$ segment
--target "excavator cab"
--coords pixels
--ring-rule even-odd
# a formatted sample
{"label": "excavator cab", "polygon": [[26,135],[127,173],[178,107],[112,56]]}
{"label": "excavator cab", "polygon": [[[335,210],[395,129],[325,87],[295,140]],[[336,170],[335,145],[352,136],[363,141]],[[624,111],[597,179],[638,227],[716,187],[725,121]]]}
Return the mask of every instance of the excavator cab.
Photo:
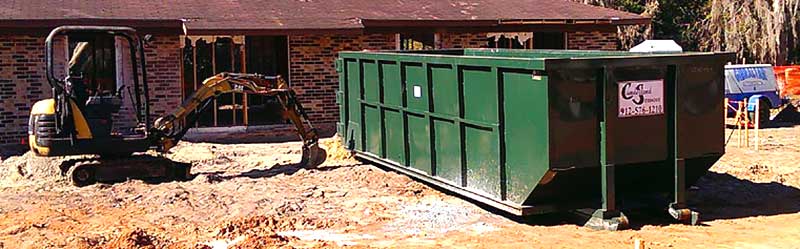
{"label": "excavator cab", "polygon": [[[115,70],[109,70],[109,68],[117,65],[108,65],[109,59],[114,60],[112,50],[116,47],[112,46],[101,47],[98,43],[110,41],[111,45],[115,45],[116,36],[108,35],[97,36],[92,34],[86,37],[79,35],[70,35],[70,43],[75,44],[75,48],[70,50],[71,54],[67,67],[68,76],[65,80],[65,84],[72,90],[72,97],[85,115],[90,129],[94,137],[109,137],[114,127],[113,115],[118,115],[124,99],[123,90],[127,88],[124,81],[116,83]],[[100,75],[106,77],[96,77]]]}
{"label": "excavator cab", "polygon": [[[152,139],[148,133],[149,117],[145,62],[136,58],[144,58],[143,48],[143,40],[137,37],[135,29],[124,27],[74,26],[63,26],[55,29],[49,34],[45,42],[46,77],[52,89],[52,98],[39,101],[32,107],[29,126],[29,144],[32,151],[41,156],[58,156],[92,154],[121,156],[148,150],[152,144]],[[117,40],[126,41],[129,46],[130,63],[121,63],[131,67],[127,70],[132,73],[130,86],[114,82],[104,82],[96,75],[113,74],[117,70],[109,70],[108,60],[102,60],[103,53],[94,49],[101,40],[112,42]],[[132,108],[137,124],[126,132],[114,131],[114,117],[124,115],[119,113],[125,97],[130,97]],[[55,55],[65,51],[54,51],[56,40],[65,36],[69,36],[71,46],[67,45],[71,56],[64,65],[57,65]],[[59,78],[56,69],[63,69],[65,76]],[[134,90],[130,96],[125,96],[125,89]]]}
{"label": "excavator cab", "polygon": [[[255,74],[221,73],[206,79],[201,87],[170,113],[151,122],[144,45],[144,40],[137,35],[134,29],[127,27],[85,26],[62,26],[51,31],[45,42],[46,77],[52,88],[52,98],[38,101],[32,107],[28,128],[30,149],[39,156],[98,155],[102,158],[127,159],[134,153],[151,150],[166,152],[176,145],[196,122],[197,115],[190,114],[204,111],[216,97],[228,93],[245,93],[276,97],[283,106],[282,116],[295,125],[296,130],[303,143],[301,166],[314,167],[323,163],[327,153],[319,147],[317,133],[294,92],[281,77]],[[145,169],[149,162],[131,163],[129,159],[122,168],[93,165],[73,165],[64,170],[75,185],[87,185],[101,176],[106,179],[123,179],[132,174],[145,175],[164,174],[163,170],[152,171]],[[94,48],[96,43],[107,42],[106,47],[116,49],[117,40],[128,42],[129,63],[120,63],[129,66],[130,78],[130,84],[98,79],[98,75],[109,74],[106,78],[116,78],[116,67],[109,69],[107,59]],[[56,65],[54,54],[64,51],[54,51],[56,39],[65,35],[69,36],[71,56],[64,65]],[[125,129],[115,129],[116,118],[126,116],[121,111],[123,106],[131,106],[136,125]],[[58,78],[56,70],[64,68],[66,76]],[[179,168],[180,174],[188,175],[188,168]],[[131,105],[122,105],[127,100]]]}

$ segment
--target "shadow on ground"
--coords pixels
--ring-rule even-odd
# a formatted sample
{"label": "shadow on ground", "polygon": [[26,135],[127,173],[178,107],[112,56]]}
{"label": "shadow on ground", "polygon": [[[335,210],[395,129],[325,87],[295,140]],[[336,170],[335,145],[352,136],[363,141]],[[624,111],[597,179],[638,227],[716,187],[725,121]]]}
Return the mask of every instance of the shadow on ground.
{"label": "shadow on ground", "polygon": [[[770,216],[796,213],[800,212],[800,189],[776,182],[759,183],[737,178],[727,173],[708,172],[691,188],[688,198],[688,204],[691,209],[700,213],[700,226],[707,226],[702,222],[762,216]],[[669,199],[664,199],[651,204],[631,209],[623,209],[630,222],[630,228],[636,230],[648,225],[663,226],[680,223],[668,215],[666,208]],[[546,226],[570,224],[577,225],[582,225],[587,221],[585,217],[571,213],[557,213],[526,217],[516,217],[494,209],[487,209],[495,213],[501,214],[515,221],[531,225],[542,225]],[[654,196],[652,200],[658,200],[660,196]]]}
{"label": "shadow on ground", "polygon": [[[800,189],[776,182],[758,183],[738,178],[726,173],[709,172],[699,180],[689,192],[688,199],[688,204],[691,209],[700,213],[701,227],[705,222],[763,216],[770,216],[796,213],[800,212]],[[647,225],[664,225],[677,224],[674,220],[668,217],[665,209],[651,208],[626,211],[626,215],[631,219],[631,229],[638,229]]]}
{"label": "shadow on ground", "polygon": [[[759,183],[741,179],[727,173],[707,172],[691,189],[688,196],[688,204],[691,209],[700,213],[701,226],[705,226],[704,222],[762,216],[770,216],[796,213],[800,212],[800,189],[776,182]],[[648,225],[664,226],[679,223],[668,216],[664,205],[650,207],[624,211],[630,220],[632,229],[639,229]]]}
{"label": "shadow on ground", "polygon": [[782,184],[777,182],[757,183],[737,178],[732,175],[712,172],[708,172],[705,176],[700,179],[696,185],[698,189],[690,194],[690,205],[700,211],[704,221],[723,219],[732,219],[759,216],[768,216],[800,212],[800,189]]}
{"label": "shadow on ground", "polygon": [[222,171],[204,172],[199,173],[193,176],[195,177],[201,175],[205,176],[209,182],[218,182],[241,178],[249,178],[253,179],[273,177],[279,175],[293,175],[302,169],[312,170],[322,172],[335,170],[341,168],[356,167],[361,165],[326,166],[324,167],[306,167],[298,163],[293,163],[291,164],[279,164],[267,169],[254,169],[233,175],[225,175],[226,172]]}
{"label": "shadow on ground", "polygon": [[[201,142],[223,144],[242,144],[265,143],[276,143],[300,141],[298,135],[294,134],[281,135],[277,135],[265,132],[243,132],[239,133],[221,132],[204,132],[201,134],[188,135],[182,140],[190,142]],[[335,135],[335,131],[322,131],[318,134],[320,139],[333,137]]]}
{"label": "shadow on ground", "polygon": [[[800,189],[776,182],[758,183],[737,178],[729,174],[712,172],[708,172],[690,189],[688,197],[689,208],[700,213],[700,226],[706,226],[702,222],[760,216],[767,216],[796,213],[800,212]],[[636,230],[648,225],[663,226],[680,223],[668,215],[667,208],[671,198],[671,194],[656,194],[645,198],[649,200],[636,200],[636,207],[625,209],[633,205],[626,205],[628,200],[620,200],[623,211],[630,221],[630,228]],[[589,219],[586,215],[578,214],[572,210],[564,210],[560,212],[520,217],[488,205],[464,197],[459,194],[435,185],[424,183],[428,186],[441,192],[464,199],[485,210],[513,221],[535,226],[582,225]],[[391,169],[381,166],[383,170],[392,171]],[[600,192],[599,185],[596,191]]]}

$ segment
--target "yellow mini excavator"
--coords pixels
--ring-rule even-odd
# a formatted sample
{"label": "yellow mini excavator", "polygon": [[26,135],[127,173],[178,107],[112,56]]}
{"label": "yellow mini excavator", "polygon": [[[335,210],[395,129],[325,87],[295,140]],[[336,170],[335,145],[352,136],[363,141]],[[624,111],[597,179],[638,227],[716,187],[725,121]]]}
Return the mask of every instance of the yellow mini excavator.
{"label": "yellow mini excavator", "polygon": [[[30,149],[37,155],[46,157],[81,155],[98,155],[102,158],[114,158],[121,162],[113,164],[95,164],[77,163],[61,169],[70,181],[77,186],[87,185],[99,180],[116,180],[128,178],[131,173],[160,177],[166,174],[161,171],[137,170],[137,166],[145,168],[150,163],[131,160],[133,153],[150,151],[166,152],[176,145],[197,120],[198,115],[190,114],[204,111],[217,96],[227,93],[243,93],[272,96],[278,99],[283,108],[282,116],[294,124],[303,143],[301,165],[313,168],[325,161],[325,151],[318,147],[318,137],[295,93],[281,77],[255,74],[221,73],[204,80],[202,87],[197,90],[172,112],[151,122],[144,45],[146,39],[139,37],[134,29],[126,27],[86,26],[62,26],[53,30],[45,41],[46,77],[52,88],[52,98],[36,102],[31,110],[28,132]],[[85,69],[94,65],[91,49],[84,48],[85,43],[78,43],[67,66],[67,76],[62,79],[56,77],[54,61],[54,39],[64,35],[87,38],[102,36],[126,41],[129,45],[130,63],[132,75],[132,85],[128,86],[117,84],[118,89],[99,89],[87,85],[83,76]],[[133,107],[138,125],[125,132],[113,131],[114,118],[120,111],[126,87]],[[183,168],[178,174],[188,175],[188,169]]]}

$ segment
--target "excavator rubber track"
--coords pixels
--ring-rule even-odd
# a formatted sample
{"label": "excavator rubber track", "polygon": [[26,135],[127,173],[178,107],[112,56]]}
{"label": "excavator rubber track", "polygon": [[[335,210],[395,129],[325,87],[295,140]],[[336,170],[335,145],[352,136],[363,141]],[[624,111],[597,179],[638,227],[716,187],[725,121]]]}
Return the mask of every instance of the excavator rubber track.
{"label": "excavator rubber track", "polygon": [[72,185],[80,187],[91,185],[98,182],[105,183],[112,183],[125,181],[131,179],[137,179],[149,182],[178,181],[184,181],[192,178],[191,172],[191,164],[187,163],[176,162],[166,158],[146,155],[136,155],[128,157],[95,157],[65,160],[61,165],[61,170],[62,174]]}

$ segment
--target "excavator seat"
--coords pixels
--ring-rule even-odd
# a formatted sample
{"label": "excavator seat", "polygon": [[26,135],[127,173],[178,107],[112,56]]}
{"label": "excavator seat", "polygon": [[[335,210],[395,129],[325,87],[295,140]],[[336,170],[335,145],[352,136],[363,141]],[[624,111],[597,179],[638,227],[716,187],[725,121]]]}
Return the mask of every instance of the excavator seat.
{"label": "excavator seat", "polygon": [[120,110],[122,105],[122,100],[120,97],[111,95],[107,95],[103,96],[90,96],[85,104],[86,108],[87,116],[92,117],[109,117]]}
{"label": "excavator seat", "polygon": [[86,102],[84,110],[86,119],[92,133],[96,137],[102,137],[109,136],[113,128],[113,114],[117,113],[120,110],[122,103],[121,97],[110,95],[106,95],[104,96],[90,96]]}

